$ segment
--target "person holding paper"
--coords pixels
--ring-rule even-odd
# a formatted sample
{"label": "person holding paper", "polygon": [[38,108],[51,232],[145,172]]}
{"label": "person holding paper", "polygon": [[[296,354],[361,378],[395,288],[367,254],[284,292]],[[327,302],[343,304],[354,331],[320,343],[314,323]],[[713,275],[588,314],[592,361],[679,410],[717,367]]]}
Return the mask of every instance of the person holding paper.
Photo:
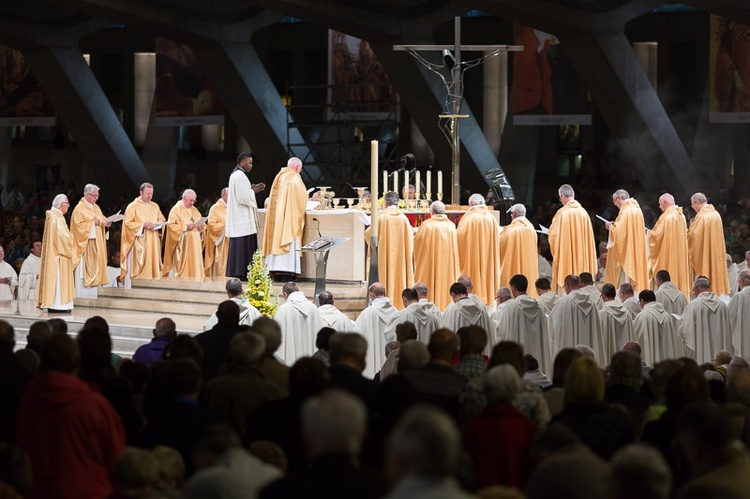
{"label": "person holding paper", "polygon": [[445,214],[445,204],[439,201],[434,201],[430,208],[431,217],[425,220],[418,229],[414,239],[414,250],[415,268],[414,277],[416,281],[425,283],[429,291],[428,299],[434,302],[437,307],[442,313],[452,301],[449,291],[452,284],[456,281],[460,274],[458,245],[456,228],[454,224]]}
{"label": "person holding paper", "polygon": [[[501,259],[500,264],[500,286],[510,286],[510,281],[513,276],[519,274],[525,276],[528,282],[536,282],[539,276],[537,241],[536,231],[531,223],[526,217],[526,208],[522,203],[512,205],[510,211],[512,219],[511,223],[502,230],[499,237],[499,243]],[[529,288],[528,293],[532,298],[537,298],[536,288]]]}
{"label": "person holding paper", "polygon": [[63,194],[58,194],[53,200],[51,209],[46,212],[41,258],[39,287],[36,302],[37,308],[46,309],[52,312],[68,312],[72,310],[74,297],[73,260],[75,256],[75,242],[64,217],[69,208],[68,198]]}
{"label": "person holding paper", "polygon": [[619,214],[614,222],[607,221],[605,225],[609,232],[609,248],[605,273],[607,281],[617,286],[627,281],[638,291],[650,288],[648,273],[648,264],[645,235],[645,227],[643,213],[637,201],[629,196],[628,192],[622,188],[613,193],[612,198],[615,205],[619,210]]}
{"label": "person holding paper", "polygon": [[270,191],[268,210],[266,215],[264,237],[262,244],[262,251],[270,272],[277,281],[288,281],[300,275],[301,271],[300,255],[299,251],[304,229],[307,194],[306,188],[300,174],[303,167],[302,162],[299,158],[293,157],[288,160],[286,167],[282,168],[275,178]]}
{"label": "person holding paper", "polygon": [[472,276],[475,284],[473,288],[474,294],[486,305],[492,304],[497,289],[501,284],[501,258],[498,223],[487,207],[484,198],[481,194],[475,193],[469,197],[469,211],[465,213],[458,223],[457,231],[459,255],[459,265],[461,274]]}
{"label": "person holding paper", "polygon": [[246,281],[248,272],[247,267],[258,247],[257,234],[259,225],[258,218],[258,207],[255,194],[266,189],[263,182],[252,185],[247,175],[253,167],[253,156],[247,153],[239,153],[236,165],[229,178],[225,231],[225,235],[229,240],[228,259],[226,273],[226,277],[235,277]]}
{"label": "person holding paper", "polygon": [[575,192],[569,184],[563,184],[558,191],[559,196],[562,206],[556,213],[548,230],[548,238],[553,260],[552,290],[559,292],[558,287],[562,287],[566,277],[572,274],[578,275],[583,272],[590,272],[593,276],[597,271],[596,248],[591,220],[587,212],[575,198]]}
{"label": "person holding paper", "polygon": [[200,213],[194,205],[197,196],[194,190],[186,189],[183,193],[181,200],[176,203],[169,213],[165,244],[164,263],[161,275],[180,278],[202,278],[204,272],[202,252],[202,241],[201,234],[206,226],[206,220],[202,218]]}
{"label": "person holding paper", "polygon": [[718,297],[729,293],[729,285],[726,264],[726,251],[721,214],[712,205],[707,203],[707,199],[704,193],[695,193],[691,198],[691,203],[697,215],[692,219],[688,233],[688,243],[690,263],[696,276],[706,276],[709,280],[713,291]]}
{"label": "person holding paper", "polygon": [[220,199],[210,208],[206,227],[205,238],[204,269],[205,276],[216,277],[222,277],[226,275],[227,262],[229,247],[229,238],[225,235],[226,223],[227,209],[228,187],[222,189]]}
{"label": "person holding paper", "polygon": [[378,223],[378,270],[380,279],[385,289],[385,295],[392,300],[395,307],[401,311],[404,307],[398,298],[403,289],[413,286],[414,282],[413,259],[413,230],[407,217],[398,208],[398,194],[394,191],[389,191],[384,196],[385,209],[379,214]]}
{"label": "person holding paper", "polygon": [[24,261],[22,265],[19,273],[18,300],[36,300],[38,287],[39,273],[41,261],[40,256],[41,256],[42,244],[40,240],[33,240],[31,244],[31,252]]}
{"label": "person holding paper", "polygon": [[70,231],[73,236],[75,244],[75,252],[72,263],[75,270],[75,288],[76,296],[96,298],[96,287],[108,283],[107,268],[107,254],[105,229],[111,225],[110,221],[106,220],[97,202],[99,197],[99,187],[93,184],[88,184],[84,187],[83,196],[72,212],[70,223]]}
{"label": "person holding paper", "polygon": [[164,224],[165,219],[157,204],[151,201],[153,194],[153,185],[147,182],[140,185],[140,195],[127,206],[124,215],[121,238],[121,273],[119,281],[123,282],[126,287],[130,287],[130,281],[135,278],[152,279],[157,279],[162,275],[160,231]]}
{"label": "person holding paper", "polygon": [[[652,229],[648,232],[647,241],[649,249],[649,265],[650,275],[656,285],[653,289],[661,289],[658,277],[660,272],[666,271],[668,278],[666,282],[671,282],[684,296],[685,300],[690,298],[692,279],[689,261],[687,229],[687,225],[682,207],[676,205],[672,194],[666,193],[659,197],[659,207],[663,212]],[[657,300],[663,303],[659,298],[659,293],[657,290]]]}

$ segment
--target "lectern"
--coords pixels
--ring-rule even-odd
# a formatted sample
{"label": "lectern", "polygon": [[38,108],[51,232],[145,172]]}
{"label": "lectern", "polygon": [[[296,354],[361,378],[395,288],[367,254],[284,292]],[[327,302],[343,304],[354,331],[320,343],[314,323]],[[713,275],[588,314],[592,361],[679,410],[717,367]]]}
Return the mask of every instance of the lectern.
{"label": "lectern", "polygon": [[316,273],[314,297],[314,301],[317,306],[318,303],[318,295],[325,290],[326,282],[327,262],[330,250],[331,250],[350,240],[352,238],[321,238],[311,242],[300,248],[301,252],[314,254],[316,265]]}

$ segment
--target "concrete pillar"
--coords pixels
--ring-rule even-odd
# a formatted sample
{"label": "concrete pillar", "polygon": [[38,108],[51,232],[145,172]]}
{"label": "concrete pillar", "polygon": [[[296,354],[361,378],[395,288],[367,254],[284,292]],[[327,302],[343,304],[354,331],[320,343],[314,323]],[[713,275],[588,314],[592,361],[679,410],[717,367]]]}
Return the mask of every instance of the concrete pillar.
{"label": "concrete pillar", "polygon": [[655,90],[658,90],[658,42],[635,42],[633,45],[633,50],[636,58]]}
{"label": "concrete pillar", "polygon": [[144,145],[151,115],[151,108],[155,87],[155,63],[156,57],[155,53],[135,53],[134,58],[134,141],[135,146],[140,147]]}
{"label": "concrete pillar", "polygon": [[488,143],[495,156],[499,155],[508,107],[507,52],[500,52],[497,56],[486,59],[483,66],[484,73],[483,78],[483,93],[484,109],[483,130]]}
{"label": "concrete pillar", "polygon": [[435,162],[435,156],[433,151],[416,123],[413,119],[410,119],[411,150],[410,152],[415,155],[419,167],[422,167],[426,165],[433,165]]}
{"label": "concrete pillar", "polygon": [[171,126],[167,127],[155,125],[155,103],[152,102],[148,129],[144,140],[143,155],[143,161],[147,168],[154,188],[155,199],[166,201],[170,199],[175,182],[179,127]]}

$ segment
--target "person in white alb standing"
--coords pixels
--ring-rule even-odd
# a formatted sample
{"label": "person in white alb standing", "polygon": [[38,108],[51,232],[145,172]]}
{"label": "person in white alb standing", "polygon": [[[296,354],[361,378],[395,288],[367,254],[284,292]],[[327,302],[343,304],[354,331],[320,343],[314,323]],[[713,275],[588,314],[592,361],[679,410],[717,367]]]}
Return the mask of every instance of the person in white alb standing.
{"label": "person in white alb standing", "polygon": [[226,273],[227,277],[236,277],[242,280],[247,280],[247,266],[258,247],[257,233],[258,227],[258,208],[255,194],[264,190],[266,186],[262,183],[252,184],[247,176],[253,166],[253,156],[247,153],[239,153],[236,166],[230,175],[226,217],[225,236],[229,238],[229,252]]}

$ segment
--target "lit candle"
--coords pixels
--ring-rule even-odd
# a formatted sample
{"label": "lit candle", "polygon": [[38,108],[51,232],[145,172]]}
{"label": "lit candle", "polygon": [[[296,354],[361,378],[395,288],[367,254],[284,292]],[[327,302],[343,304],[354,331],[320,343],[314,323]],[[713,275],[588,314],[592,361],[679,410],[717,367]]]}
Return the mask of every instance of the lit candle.
{"label": "lit candle", "polygon": [[415,198],[419,200],[420,192],[420,183],[421,185],[420,178],[420,171],[416,171],[415,190]]}
{"label": "lit candle", "polygon": [[431,188],[431,171],[427,170],[426,190],[426,196],[431,196],[432,191]]}
{"label": "lit candle", "polygon": [[442,179],[442,171],[438,171],[437,174],[437,192],[438,194],[442,194],[443,190]]}
{"label": "lit candle", "polygon": [[398,194],[399,189],[398,186],[398,182],[399,176],[398,171],[394,171],[393,174],[394,175],[393,180],[393,191],[394,191]]}
{"label": "lit candle", "polygon": [[[377,237],[378,199],[377,192],[378,194],[378,179],[377,175],[378,171],[378,140],[371,140],[371,198],[371,226],[372,228],[371,233],[373,237]],[[384,184],[383,188],[386,189],[388,185]]]}
{"label": "lit candle", "polygon": [[388,174],[387,170],[384,169],[382,173],[383,179],[383,194],[384,196],[386,191],[387,193],[388,187]]}

